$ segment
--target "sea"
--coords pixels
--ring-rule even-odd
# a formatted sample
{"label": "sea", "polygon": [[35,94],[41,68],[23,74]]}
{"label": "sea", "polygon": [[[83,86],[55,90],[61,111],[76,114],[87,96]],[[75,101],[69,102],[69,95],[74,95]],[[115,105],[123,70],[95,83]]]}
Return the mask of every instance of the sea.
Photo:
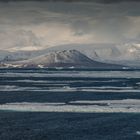
{"label": "sea", "polygon": [[0,140],[140,140],[140,69],[90,69],[82,68],[77,69],[72,67],[70,68],[62,68],[39,68],[35,69],[27,68],[12,68],[0,69]]}

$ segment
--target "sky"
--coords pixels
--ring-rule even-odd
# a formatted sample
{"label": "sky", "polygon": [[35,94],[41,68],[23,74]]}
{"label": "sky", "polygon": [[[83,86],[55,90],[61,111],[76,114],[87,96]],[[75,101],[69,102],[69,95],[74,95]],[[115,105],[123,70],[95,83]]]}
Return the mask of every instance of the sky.
{"label": "sky", "polygon": [[20,50],[37,50],[44,49],[49,47],[54,46],[65,44],[111,44],[134,43],[140,43],[140,0],[63,0],[27,0],[0,0],[0,50],[9,50],[13,51]]}

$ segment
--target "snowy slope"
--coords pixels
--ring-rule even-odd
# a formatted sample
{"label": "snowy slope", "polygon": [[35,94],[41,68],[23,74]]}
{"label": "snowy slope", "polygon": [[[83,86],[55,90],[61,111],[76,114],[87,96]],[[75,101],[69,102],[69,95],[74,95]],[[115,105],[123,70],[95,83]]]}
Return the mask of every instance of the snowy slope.
{"label": "snowy slope", "polygon": [[[17,61],[31,61],[37,58],[38,59],[43,58],[41,57],[51,54],[53,55],[47,59],[51,59],[51,61],[55,61],[52,59],[56,57],[50,58],[54,55],[55,56],[56,54],[58,58],[60,59],[59,55],[61,54],[63,54],[59,52],[64,51],[65,52],[63,57],[61,56],[64,59],[60,61],[64,63],[63,60],[68,60],[65,55],[66,55],[69,53],[64,50],[77,50],[88,57],[94,61],[97,61],[105,63],[119,64],[124,65],[140,67],[140,44],[132,44],[128,43],[130,44],[123,44],[119,45],[113,44],[66,44],[64,45],[51,47],[43,50],[24,51],[11,52],[5,51],[0,50],[0,62],[3,63],[8,63],[8,64],[14,61],[17,63]],[[60,53],[53,54],[51,53],[53,52],[58,52]]]}
{"label": "snowy slope", "polygon": [[89,57],[94,59],[111,60],[133,60],[140,59],[140,45],[138,44],[132,44],[128,43],[130,44],[123,44],[119,45],[115,44],[72,44],[57,46],[52,47],[47,49],[48,51],[53,50],[62,50],[72,48],[70,49],[75,49],[83,53]]}
{"label": "snowy slope", "polygon": [[79,51],[84,54],[90,58],[99,60],[103,58],[104,59],[114,59],[112,58],[117,57],[121,54],[120,53],[116,47],[115,48],[114,44],[65,44],[67,45],[56,46],[48,48],[43,50],[23,51],[10,52],[6,54],[4,52],[3,55],[0,54],[1,57],[0,58],[1,61],[17,61],[26,60],[42,55],[46,54],[53,51],[59,51],[70,50],[68,49],[74,50],[74,49]]}
{"label": "snowy slope", "polygon": [[18,61],[10,63],[10,64],[22,67],[73,67],[71,66],[76,67],[121,67],[115,65],[102,63],[100,62],[94,61],[91,59],[87,57],[87,56],[76,50],[65,50],[61,51],[53,51],[44,55],[39,56],[31,59],[22,61]]}
{"label": "snowy slope", "polygon": [[70,48],[74,48],[81,52],[81,53],[85,54],[85,55],[93,60],[99,61],[105,63],[109,63],[125,65],[132,66],[140,67],[140,44],[132,44],[128,43],[130,44],[123,44],[119,45],[113,44],[75,44],[63,45],[50,48],[46,49],[49,51],[54,50],[62,50]]}

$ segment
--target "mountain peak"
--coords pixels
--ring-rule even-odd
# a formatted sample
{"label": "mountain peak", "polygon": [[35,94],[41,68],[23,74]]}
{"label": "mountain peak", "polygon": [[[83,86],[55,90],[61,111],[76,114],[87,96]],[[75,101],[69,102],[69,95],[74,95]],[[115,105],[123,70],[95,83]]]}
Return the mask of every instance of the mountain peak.
{"label": "mountain peak", "polygon": [[70,50],[54,51],[52,51],[47,53],[36,57],[34,57],[30,59],[22,61],[9,61],[6,65],[11,67],[13,64],[13,66],[28,67],[42,67],[40,68],[47,67],[87,67],[85,68],[91,67],[100,68],[104,68],[121,67],[117,65],[103,63],[95,61],[91,59],[85,55],[78,51],[74,49]]}
{"label": "mountain peak", "polygon": [[83,54],[76,50],[65,50],[61,51],[53,51],[44,55],[42,55],[38,57],[25,61],[22,62],[33,64],[33,65],[35,64],[39,64],[47,66],[54,65],[54,66],[57,65],[57,66],[61,64],[62,66],[62,64],[67,65],[82,65],[82,63],[92,63],[92,60],[87,57]]}

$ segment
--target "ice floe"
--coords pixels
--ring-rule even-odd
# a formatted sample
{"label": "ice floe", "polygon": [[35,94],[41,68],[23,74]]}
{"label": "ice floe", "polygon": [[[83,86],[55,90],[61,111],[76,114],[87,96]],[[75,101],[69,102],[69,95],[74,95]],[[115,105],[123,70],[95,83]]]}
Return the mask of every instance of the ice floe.
{"label": "ice floe", "polygon": [[4,110],[19,111],[36,112],[75,112],[92,113],[114,113],[112,112],[117,113],[140,113],[140,100],[138,99],[128,99],[124,100],[109,100],[91,101],[73,101],[66,103],[33,103],[27,102],[11,103],[1,104],[0,106],[0,110]]}

